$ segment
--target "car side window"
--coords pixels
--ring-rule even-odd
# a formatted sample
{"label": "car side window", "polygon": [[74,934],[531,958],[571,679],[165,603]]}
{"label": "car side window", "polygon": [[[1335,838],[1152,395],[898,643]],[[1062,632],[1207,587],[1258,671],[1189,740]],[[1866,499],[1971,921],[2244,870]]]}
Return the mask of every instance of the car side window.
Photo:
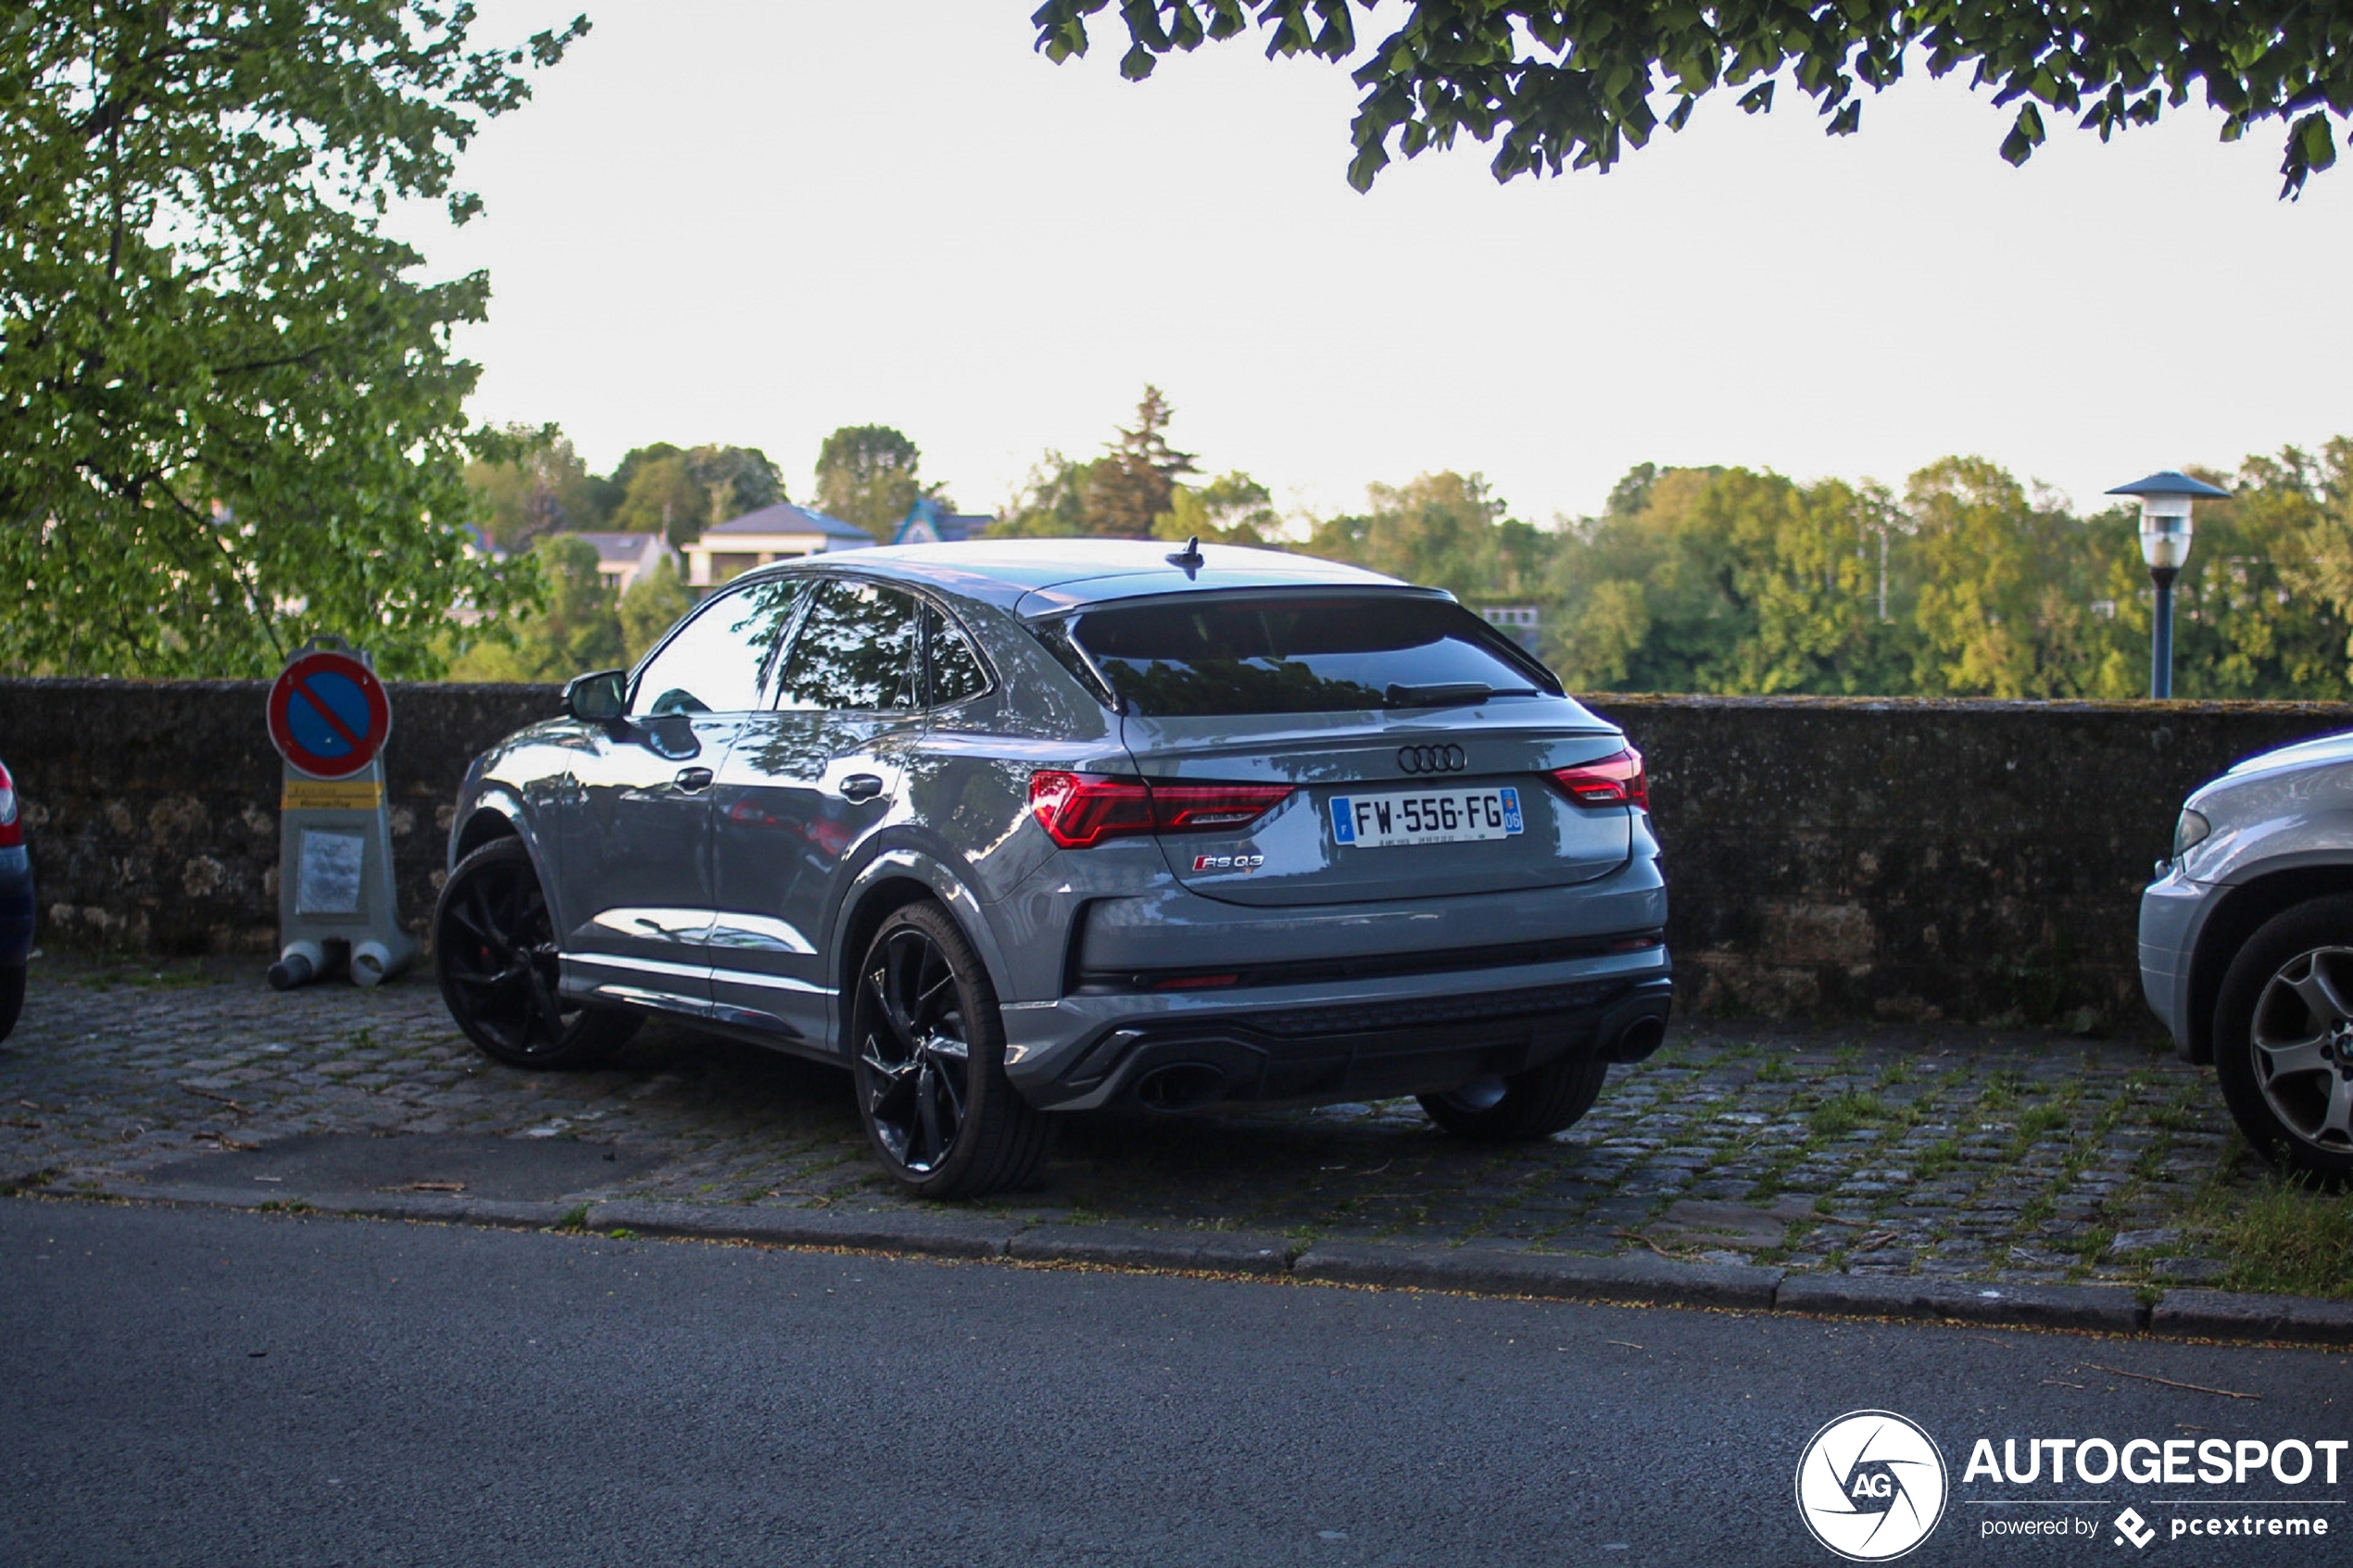
{"label": "car side window", "polygon": [[928,707],[947,706],[981,694],[988,688],[989,679],[963,630],[936,608],[926,605],[924,611],[929,678]]}
{"label": "car side window", "polygon": [[914,709],[917,705],[919,607],[912,595],[869,583],[837,579],[817,586],[777,683],[776,708],[787,710],[826,709],[869,711]]}
{"label": "car side window", "polygon": [[628,708],[632,718],[685,713],[751,711],[759,708],[762,679],[778,638],[789,621],[801,584],[790,579],[772,579],[711,599],[669,639],[639,675]]}

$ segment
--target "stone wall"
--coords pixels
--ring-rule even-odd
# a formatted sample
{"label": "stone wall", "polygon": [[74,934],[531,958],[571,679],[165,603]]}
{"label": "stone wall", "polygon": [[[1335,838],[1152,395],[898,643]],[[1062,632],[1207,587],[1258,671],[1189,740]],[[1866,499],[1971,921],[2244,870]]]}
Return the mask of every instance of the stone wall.
{"label": "stone wall", "polygon": [[[2069,1019],[2095,1023],[2140,1017],[2133,943],[2137,896],[2187,790],[2242,757],[2293,739],[2353,726],[2353,707],[2316,704],[2111,704],[1611,696],[1594,700],[1645,751],[1672,892],[1671,938],[1688,1004],[1705,1010],[1827,1016]],[[40,892],[44,943],[157,953],[270,953],[275,945],[279,762],[263,732],[264,683],[148,683],[0,680],[0,756],[18,775]],[[388,790],[401,909],[420,931],[441,871],[451,798],[468,759],[503,734],[558,710],[558,690],[533,685],[394,684]]]}
{"label": "stone wall", "polygon": [[1592,705],[1623,725],[1650,762],[1654,814],[1666,851],[1680,998],[1701,1010],[1792,1016],[2067,1020],[2087,1028],[2142,1019],[2136,951],[2137,896],[2169,843],[2183,797],[2238,759],[2287,742],[2353,726],[2353,706],[2312,703],[2099,703],[1972,700],[1601,696]]}
{"label": "stone wall", "polygon": [[[275,953],[281,763],[265,733],[266,682],[162,682],[0,680],[0,752],[22,796],[45,946],[121,948],[156,954]],[[472,758],[505,734],[560,711],[560,688],[527,685],[390,684],[394,728],[386,749],[387,796],[399,907],[407,925],[421,935],[439,882],[456,786]]]}

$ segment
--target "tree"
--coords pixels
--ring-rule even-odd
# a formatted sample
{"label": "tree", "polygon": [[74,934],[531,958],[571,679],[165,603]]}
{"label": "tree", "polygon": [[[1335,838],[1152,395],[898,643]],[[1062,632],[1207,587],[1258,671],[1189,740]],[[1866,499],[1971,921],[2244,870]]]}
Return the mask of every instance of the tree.
{"label": "tree", "polygon": [[685,449],[663,442],[627,452],[607,483],[615,498],[610,516],[612,527],[630,532],[664,532],[673,548],[694,541],[709,526],[787,500],[780,469],[760,449],[712,444]]}
{"label": "tree", "polygon": [[624,662],[625,648],[623,621],[598,570],[598,554],[591,543],[568,533],[544,535],[534,546],[531,558],[547,588],[539,603],[518,616],[505,628],[506,635],[484,640],[460,658],[455,672],[462,679],[534,682],[562,680],[580,673],[616,667]]}
{"label": "tree", "polygon": [[[2330,117],[2353,114],[2353,13],[2300,0],[2245,0],[2230,5],[2149,5],[2146,0],[1989,0],[1970,6],[1929,0],[1796,7],[1777,0],[1718,0],[1707,6],[1662,6],[1641,0],[1410,0],[1394,31],[1367,48],[1356,33],[1356,11],[1375,8],[1371,0],[1123,0],[1118,10],[1129,36],[1121,73],[1142,81],[1163,55],[1242,35],[1254,19],[1270,54],[1355,62],[1352,79],[1360,89],[1348,181],[1364,191],[1392,157],[1451,145],[1462,132],[1497,147],[1491,168],[1498,181],[1569,167],[1606,169],[1664,125],[1680,131],[1709,93],[1737,90],[1743,111],[1767,111],[1782,79],[1811,97],[1834,135],[1859,129],[1862,85],[1880,91],[1902,77],[1910,52],[1937,78],[1963,67],[2003,105],[2020,105],[2000,154],[2021,163],[2045,138],[2045,109],[2071,116],[2103,138],[2185,104],[2194,85],[2224,115],[2223,140],[2270,120],[2286,121],[2283,194],[2335,160]],[[1088,52],[1088,22],[1109,0],[1044,0],[1033,15],[1039,50],[1057,62]]]}
{"label": "tree", "polygon": [[466,483],[487,509],[486,534],[499,547],[515,550],[546,533],[591,531],[600,527],[610,508],[609,485],[591,475],[569,441],[554,424],[537,429],[513,423],[504,433],[515,443],[518,455],[505,461],[473,460],[463,470]]}
{"label": "tree", "polygon": [[1316,522],[1305,548],[1307,553],[1344,560],[1413,583],[1441,586],[1465,598],[1511,593],[1522,586],[1529,552],[1538,548],[1534,530],[1506,520],[1504,504],[1491,493],[1482,476],[1443,472],[1421,476],[1402,486],[1377,484],[1368,487],[1368,510]]}
{"label": "tree", "polygon": [[1094,464],[1072,459],[1051,448],[1035,463],[1014,494],[999,507],[999,521],[990,529],[991,538],[1065,538],[1089,534],[1088,506]]}
{"label": "tree", "polygon": [[1172,509],[1177,480],[1196,470],[1194,455],[1174,450],[1164,434],[1173,412],[1157,386],[1146,385],[1131,427],[1122,427],[1105,457],[1091,466],[1086,480],[1085,528],[1088,533],[1101,537],[1144,539],[1152,537],[1154,519]]}
{"label": "tree", "polygon": [[384,233],[381,216],[395,200],[443,198],[461,222],[480,202],[450,188],[454,156],[485,119],[527,99],[522,64],[552,65],[587,27],[584,19],[516,49],[471,47],[472,11],[384,0],[96,6],[32,0],[9,7],[0,64],[0,663],[20,670],[140,675],[261,675],[309,633],[336,631],[369,646],[387,676],[430,675],[447,656],[449,606],[462,598],[493,614],[530,595],[529,574],[500,574],[467,555],[465,460],[514,457],[511,440],[467,429],[461,409],[477,368],[449,357],[450,331],[484,316],[485,278],[420,282],[418,253]]}
{"label": "tree", "polygon": [[920,476],[921,449],[899,430],[882,425],[841,426],[824,440],[816,464],[818,510],[862,528],[886,545],[917,501],[927,497],[950,505],[935,487],[925,487]]}
{"label": "tree", "polygon": [[621,598],[619,612],[626,661],[634,665],[673,625],[682,619],[692,602],[670,558],[664,557],[650,572],[630,586]]}
{"label": "tree", "polygon": [[1174,486],[1170,509],[1154,518],[1152,533],[1155,538],[1176,542],[1197,539],[1202,542],[1262,547],[1274,542],[1282,524],[1267,488],[1246,473],[1234,470],[1197,487],[1180,484]]}
{"label": "tree", "polygon": [[787,499],[780,470],[760,449],[710,444],[686,450],[662,442],[626,454],[610,481],[621,496],[611,514],[610,525],[620,531],[662,533],[673,548],[697,540],[708,527]]}

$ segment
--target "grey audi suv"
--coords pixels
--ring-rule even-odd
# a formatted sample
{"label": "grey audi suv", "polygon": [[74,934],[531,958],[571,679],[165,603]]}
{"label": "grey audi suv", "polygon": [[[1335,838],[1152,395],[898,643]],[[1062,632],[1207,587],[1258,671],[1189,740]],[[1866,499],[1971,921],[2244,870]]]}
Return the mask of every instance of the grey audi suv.
{"label": "grey audi suv", "polygon": [[694,609],[635,670],[580,676],[565,691],[566,715],[519,732],[477,759],[463,780],[433,935],[438,980],[458,1023],[491,1057],[535,1068],[593,1061],[653,1012],[847,1067],[875,1155],[903,1185],[926,1197],[969,1196],[1022,1184],[1037,1169],[1058,1115],[1119,1105],[1176,1112],[1223,1104],[1305,1105],[1415,1094],[1440,1127],[1478,1139],[1545,1136],[1588,1110],[1610,1063],[1640,1060],[1662,1040],[1671,993],[1663,883],[1640,755],[1516,644],[1442,592],[1284,552],[1120,542],[1009,541],[873,549],[782,563],[737,577]]}

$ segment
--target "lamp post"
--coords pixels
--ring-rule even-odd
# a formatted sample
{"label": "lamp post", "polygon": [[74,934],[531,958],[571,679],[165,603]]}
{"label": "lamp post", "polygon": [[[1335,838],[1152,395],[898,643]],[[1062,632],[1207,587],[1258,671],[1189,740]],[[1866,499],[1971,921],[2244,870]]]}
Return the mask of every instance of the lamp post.
{"label": "lamp post", "polygon": [[2172,586],[2189,554],[2193,536],[2192,502],[2199,497],[2227,497],[2229,492],[2173,470],[2164,470],[2129,484],[2115,487],[2107,494],[2136,497],[2140,509],[2139,542],[2156,593],[2152,646],[2150,696],[2157,700],[2171,697]]}

